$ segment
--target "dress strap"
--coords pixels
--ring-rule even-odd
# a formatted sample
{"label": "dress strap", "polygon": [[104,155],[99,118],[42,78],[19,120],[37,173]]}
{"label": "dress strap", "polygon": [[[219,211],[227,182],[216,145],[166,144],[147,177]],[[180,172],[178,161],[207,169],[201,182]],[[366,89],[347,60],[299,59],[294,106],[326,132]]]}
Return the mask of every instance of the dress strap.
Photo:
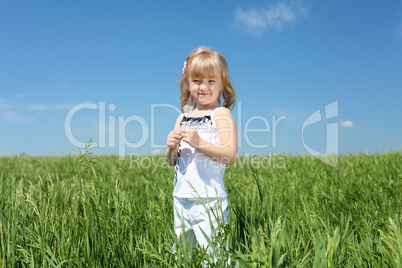
{"label": "dress strap", "polygon": [[222,107],[223,106],[219,107],[212,112],[211,115],[214,115],[218,110],[222,108]]}

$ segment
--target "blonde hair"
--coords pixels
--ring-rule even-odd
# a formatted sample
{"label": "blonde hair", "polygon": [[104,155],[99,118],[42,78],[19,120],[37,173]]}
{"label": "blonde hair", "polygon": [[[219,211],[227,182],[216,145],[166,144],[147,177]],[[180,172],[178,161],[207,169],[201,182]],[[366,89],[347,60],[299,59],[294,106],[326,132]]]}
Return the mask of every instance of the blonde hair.
{"label": "blonde hair", "polygon": [[186,57],[187,67],[185,68],[181,78],[179,81],[179,87],[181,94],[180,98],[181,100],[181,106],[182,110],[185,105],[190,105],[196,108],[196,103],[187,89],[190,77],[205,78],[214,78],[217,72],[220,74],[223,87],[222,93],[219,97],[218,101],[219,103],[222,95],[224,100],[223,106],[231,110],[232,110],[235,104],[236,95],[229,76],[228,69],[228,65],[226,59],[218,52],[206,47],[200,47],[195,49]]}

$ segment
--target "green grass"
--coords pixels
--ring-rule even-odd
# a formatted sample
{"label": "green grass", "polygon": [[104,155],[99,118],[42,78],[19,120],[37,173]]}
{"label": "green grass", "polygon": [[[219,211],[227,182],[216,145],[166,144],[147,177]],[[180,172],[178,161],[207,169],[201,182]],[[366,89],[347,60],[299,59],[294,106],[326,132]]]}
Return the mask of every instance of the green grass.
{"label": "green grass", "polygon": [[[0,267],[200,267],[204,257],[213,266],[222,267],[227,257],[232,257],[232,267],[402,267],[402,156],[400,151],[369,155],[365,154],[341,156],[337,167],[332,167],[315,158],[306,156],[276,156],[276,160],[282,159],[281,166],[273,164],[270,168],[252,167],[253,159],[239,158],[236,166],[228,166],[225,175],[225,185],[229,195],[230,213],[229,224],[218,238],[215,253],[218,259],[216,263],[200,248],[190,249],[183,246],[174,254],[171,247],[177,242],[173,230],[173,184],[174,168],[163,165],[152,165],[148,168],[139,168],[128,159],[119,161],[118,156],[93,156],[83,153],[81,157],[73,156],[47,157],[13,156],[0,158]],[[164,163],[163,156],[152,156],[153,163]],[[231,251],[223,250],[224,245],[230,239]]]}

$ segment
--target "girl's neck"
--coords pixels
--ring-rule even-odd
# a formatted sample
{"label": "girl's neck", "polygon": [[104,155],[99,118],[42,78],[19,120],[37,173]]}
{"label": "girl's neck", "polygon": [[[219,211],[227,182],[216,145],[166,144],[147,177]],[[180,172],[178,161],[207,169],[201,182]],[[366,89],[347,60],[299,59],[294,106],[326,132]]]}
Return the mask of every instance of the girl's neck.
{"label": "girl's neck", "polygon": [[222,106],[221,105],[217,100],[216,102],[209,105],[198,105],[197,103],[195,110],[202,111],[210,111],[215,109]]}
{"label": "girl's neck", "polygon": [[194,111],[195,112],[203,113],[214,110],[219,107],[221,107],[221,106],[218,102],[216,105],[206,106],[197,106]]}

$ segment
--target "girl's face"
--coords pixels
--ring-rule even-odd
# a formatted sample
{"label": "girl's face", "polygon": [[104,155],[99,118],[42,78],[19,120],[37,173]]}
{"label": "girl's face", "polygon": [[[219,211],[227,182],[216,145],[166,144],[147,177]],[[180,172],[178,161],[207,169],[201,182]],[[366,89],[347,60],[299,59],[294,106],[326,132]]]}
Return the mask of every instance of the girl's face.
{"label": "girl's face", "polygon": [[192,97],[195,101],[198,109],[203,109],[212,108],[219,104],[219,99],[220,95],[223,90],[223,87],[221,79],[219,75],[215,75],[215,77],[197,78],[199,77],[190,77],[189,88],[190,93]]}

